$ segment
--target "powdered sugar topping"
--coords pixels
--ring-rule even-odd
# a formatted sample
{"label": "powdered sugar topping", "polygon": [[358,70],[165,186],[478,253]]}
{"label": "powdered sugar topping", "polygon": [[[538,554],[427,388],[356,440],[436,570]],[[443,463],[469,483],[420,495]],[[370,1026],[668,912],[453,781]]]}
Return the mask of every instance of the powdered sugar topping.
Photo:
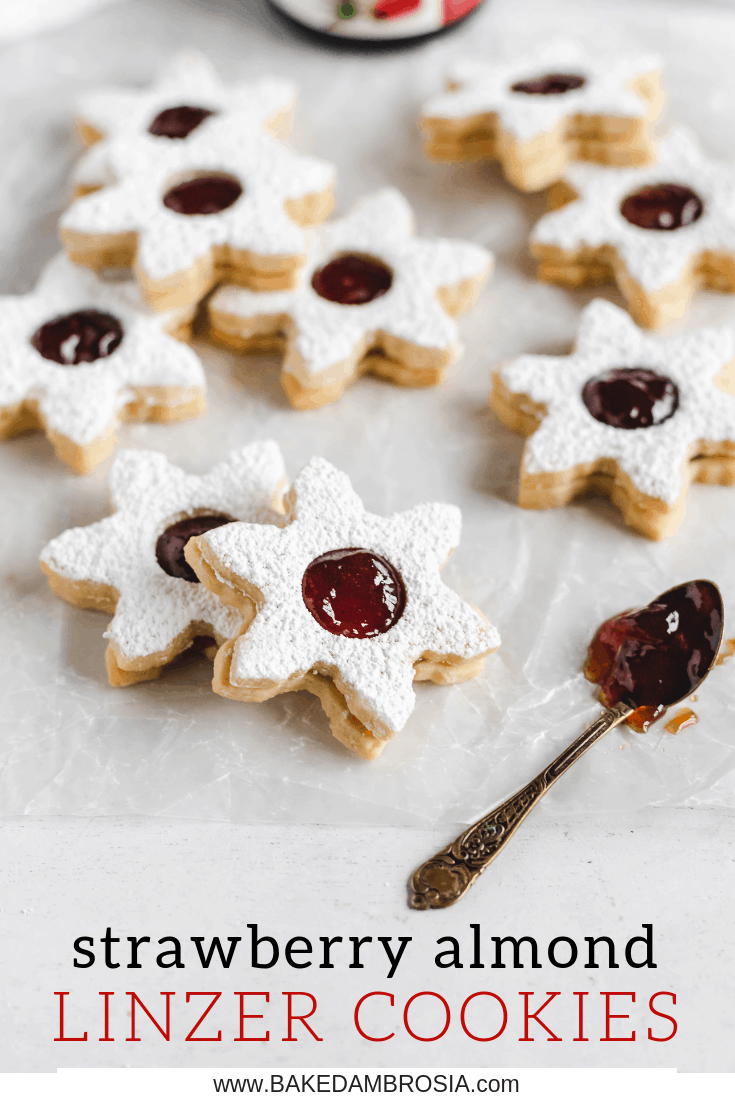
{"label": "powdered sugar topping", "polygon": [[[720,370],[735,357],[735,337],[729,328],[704,329],[663,340],[643,333],[623,310],[603,300],[594,300],[583,312],[574,353],[565,357],[525,355],[503,366],[498,373],[507,388],[547,407],[539,429],[527,440],[523,461],[524,469],[530,473],[567,471],[578,464],[593,464],[601,458],[613,458],[641,492],[671,505],[682,494],[682,469],[700,441],[735,443],[735,398],[713,383]],[[679,391],[679,407],[665,422],[645,428],[619,429],[595,420],[581,399],[584,383],[608,370],[622,367],[646,367],[673,380]]]}
{"label": "powdered sugar topping", "polygon": [[[0,297],[0,345],[4,351],[0,363],[0,408],[14,407],[25,400],[35,400],[47,428],[82,446],[91,444],[115,423],[120,409],[135,397],[140,388],[155,387],[172,388],[170,404],[175,405],[204,393],[205,381],[203,369],[193,350],[167,333],[191,313],[179,310],[156,313],[146,307],[134,282],[105,282],[89,270],[74,265],[61,253],[45,269],[35,289],[26,295]],[[30,343],[36,329],[59,316],[91,308],[114,315],[123,326],[123,338],[117,349],[102,359],[69,367],[45,358]]]}
{"label": "powdered sugar topping", "polygon": [[[335,671],[392,732],[402,729],[414,706],[414,664],[425,652],[469,658],[487,653],[499,645],[499,634],[484,618],[441,581],[440,569],[459,541],[461,521],[459,510],[451,505],[426,504],[387,518],[368,513],[345,475],[323,459],[315,458],[301,471],[293,486],[295,502],[290,523],[280,530],[241,523],[214,530],[199,538],[222,567],[256,587],[262,595],[255,620],[235,644],[230,676],[231,683],[258,680],[279,682],[302,670]],[[407,594],[404,615],[386,633],[361,640],[334,635],[320,627],[304,605],[301,581],[307,566],[320,554],[348,547],[365,548],[384,557],[400,574]]]}
{"label": "powdered sugar topping", "polygon": [[[479,245],[461,241],[420,239],[413,235],[413,216],[407,200],[396,189],[386,188],[361,200],[348,215],[316,229],[305,266],[294,291],[256,293],[233,286],[224,286],[214,294],[209,307],[211,314],[221,313],[245,320],[265,316],[289,316],[293,322],[291,346],[307,372],[315,376],[351,355],[355,347],[383,332],[426,348],[459,350],[457,326],[437,298],[438,288],[454,286],[464,279],[481,280],[492,270],[493,255]],[[392,271],[393,280],[388,292],[358,307],[332,302],[320,296],[311,285],[313,273],[333,258],[348,253],[364,254],[381,261]],[[284,367],[288,371],[288,355]]]}
{"label": "powdered sugar topping", "polygon": [[283,459],[275,441],[256,442],[231,453],[228,458],[203,476],[189,475],[169,462],[163,454],[146,450],[121,450],[114,460],[110,477],[111,498],[116,511],[109,517],[89,526],[70,529],[51,541],[40,555],[43,562],[63,578],[112,586],[119,595],[117,609],[106,634],[126,658],[133,659],[163,652],[191,624],[201,625],[222,640],[236,634],[242,621],[238,611],[227,607],[202,585],[166,574],[156,560],[156,541],[167,527],[186,516],[220,513],[238,521],[250,521],[255,527],[272,525],[283,519],[276,509],[286,477]]}
{"label": "powdered sugar topping", "polygon": [[[574,164],[567,169],[564,178],[580,197],[559,210],[543,216],[531,233],[531,244],[551,245],[569,251],[584,247],[599,248],[607,244],[615,248],[630,274],[645,291],[655,291],[677,281],[693,260],[706,250],[735,254],[735,165],[706,158],[692,132],[676,127],[657,145],[655,163],[639,168],[602,168],[589,164]],[[623,200],[640,189],[670,182],[692,189],[702,200],[704,208],[699,219],[672,231],[647,230],[632,224],[623,217],[620,208]]]}
{"label": "powdered sugar topping", "polygon": [[[565,117],[586,115],[640,118],[647,114],[649,106],[644,97],[632,89],[631,84],[638,76],[661,69],[661,60],[655,56],[590,56],[589,51],[576,42],[554,40],[540,45],[532,53],[512,61],[490,64],[470,60],[458,61],[448,71],[448,81],[455,89],[433,98],[424,105],[423,115],[428,118],[457,119],[490,112],[497,114],[501,128],[521,140],[528,140],[557,126]],[[537,79],[549,73],[571,73],[584,77],[585,84],[559,95],[532,95],[513,91],[512,86],[518,82]]]}
{"label": "powdered sugar topping", "polygon": [[[149,125],[162,110],[183,105],[203,108],[227,119],[235,131],[244,127],[263,128],[280,116],[287,116],[293,109],[297,96],[295,84],[287,80],[268,78],[251,83],[224,84],[210,61],[203,54],[193,51],[175,55],[152,84],[144,89],[103,88],[87,92],[78,104],[78,116],[107,139],[128,135],[139,135],[152,142],[169,141],[148,135]],[[74,182],[85,187],[98,187],[111,183],[108,141],[97,142],[80,161],[74,171]],[[199,126],[205,129],[211,122],[206,118]]]}
{"label": "powdered sugar topping", "polygon": [[[270,136],[252,129],[240,129],[235,134],[227,118],[214,116],[205,127],[197,127],[186,141],[153,141],[141,136],[123,136],[108,143],[108,159],[115,184],[77,199],[59,220],[62,229],[92,235],[138,232],[137,266],[152,279],[162,279],[185,271],[217,245],[269,257],[301,256],[306,248],[307,233],[287,216],[284,202],[326,192],[334,181],[334,166],[315,158],[299,155]],[[165,207],[162,199],[171,186],[194,177],[209,174],[228,176],[238,180],[243,192],[233,204],[218,213],[187,216]]]}

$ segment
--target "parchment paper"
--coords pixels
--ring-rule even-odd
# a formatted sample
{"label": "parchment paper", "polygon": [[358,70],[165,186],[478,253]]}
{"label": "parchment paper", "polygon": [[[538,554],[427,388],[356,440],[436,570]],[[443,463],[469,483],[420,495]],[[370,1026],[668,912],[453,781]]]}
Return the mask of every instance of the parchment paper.
{"label": "parchment paper", "polygon": [[[318,702],[302,693],[251,706],[223,700],[209,690],[211,670],[203,656],[184,662],[157,682],[121,690],[108,687],[103,663],[105,615],[69,608],[51,595],[36,562],[43,543],[70,525],[89,523],[106,514],[108,463],[84,479],[63,468],[40,433],[0,445],[2,500],[0,806],[1,814],[159,814],[252,820],[411,824],[468,821],[531,777],[598,713],[593,690],[580,673],[586,645],[601,620],[690,577],[711,575],[735,610],[735,489],[694,486],[680,533],[655,545],[627,530],[608,503],[592,498],[560,511],[525,512],[514,503],[522,441],[499,425],[486,406],[492,364],[523,351],[562,352],[570,346],[587,293],[571,293],[536,282],[524,242],[544,201],[515,193],[491,167],[430,165],[421,156],[415,121],[421,101],[439,87],[443,63],[454,55],[508,53],[562,28],[588,43],[652,48],[665,54],[671,117],[695,126],[712,155],[728,156],[735,133],[735,74],[730,63],[735,21],[732,7],[701,2],[491,2],[460,31],[416,50],[380,55],[333,52],[296,37],[258,0],[142,0],[115,5],[73,26],[1,50],[0,271],[3,293],[30,289],[41,266],[57,250],[55,223],[67,200],[66,179],[77,150],[70,127],[74,100],[83,88],[106,81],[145,82],[169,53],[184,46],[205,49],[229,79],[288,73],[303,87],[294,146],[333,159],[340,169],[339,209],[386,182],[400,186],[415,206],[420,232],[477,239],[496,251],[497,275],[461,328],[467,354],[440,389],[410,391],[366,378],[336,404],[311,414],[291,411],[279,388],[277,359],[230,356],[199,341],[210,384],[210,410],[200,419],[177,426],[129,426],[121,431],[121,445],[159,448],[192,471],[204,471],[233,447],[266,436],[279,440],[293,475],[312,454],[322,454],[349,473],[370,510],[386,514],[432,498],[460,504],[465,519],[462,543],[446,570],[447,581],[498,625],[504,643],[480,679],[451,689],[419,684],[416,714],[375,764],[355,760],[332,739]],[[646,736],[614,731],[559,784],[545,804],[554,814],[660,804],[735,807],[734,663],[716,669],[693,706],[701,723],[673,737],[656,725]],[[735,322],[735,297],[700,294],[683,326]],[[619,303],[612,287],[600,293]]]}

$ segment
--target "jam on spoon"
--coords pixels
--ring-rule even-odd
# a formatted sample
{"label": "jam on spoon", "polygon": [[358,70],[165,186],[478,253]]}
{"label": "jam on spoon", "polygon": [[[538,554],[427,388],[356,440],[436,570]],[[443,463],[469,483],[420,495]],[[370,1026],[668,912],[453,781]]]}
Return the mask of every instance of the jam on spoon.
{"label": "jam on spoon", "polygon": [[587,679],[600,685],[600,700],[607,708],[622,702],[635,708],[626,722],[637,731],[646,731],[652,722],[660,718],[669,706],[691,694],[714,663],[720,643],[723,623],[721,598],[718,589],[712,582],[700,580],[685,583],[666,592],[646,606],[609,619],[598,629],[590,646],[584,670]]}
{"label": "jam on spoon", "polygon": [[545,768],[524,787],[466,829],[455,840],[421,865],[409,879],[409,907],[422,910],[449,907],[464,895],[498,855],[545,793],[582,755],[618,724],[626,721],[643,731],[668,708],[694,692],[715,663],[722,636],[723,610],[720,592],[713,582],[699,580],[682,584],[665,592],[647,606],[608,620],[598,631],[591,645],[585,670],[586,676],[600,685],[600,699],[607,709]]}

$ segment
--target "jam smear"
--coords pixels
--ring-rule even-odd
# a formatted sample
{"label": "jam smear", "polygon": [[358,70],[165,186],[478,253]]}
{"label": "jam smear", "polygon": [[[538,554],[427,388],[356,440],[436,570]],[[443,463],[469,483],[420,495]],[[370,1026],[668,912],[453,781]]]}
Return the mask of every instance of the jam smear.
{"label": "jam smear", "polygon": [[583,401],[591,415],[598,421],[616,428],[629,430],[660,425],[674,415],[679,405],[679,392],[675,383],[667,377],[645,367],[611,369],[589,380],[582,390]]}
{"label": "jam smear", "polygon": [[636,709],[626,722],[636,730],[644,731],[672,705],[690,694],[698,685],[713,663],[719,646],[723,623],[721,598],[716,586],[711,582],[700,580],[682,584],[668,591],[646,606],[624,613],[605,622],[598,630],[589,648],[584,669],[585,677],[600,686],[599,699],[607,708],[622,701]]}
{"label": "jam smear", "polygon": [[187,105],[180,105],[162,110],[153,120],[148,127],[148,132],[154,136],[172,139],[184,139],[193,131],[207,118],[217,113],[207,108]]}
{"label": "jam smear", "polygon": [[704,210],[704,202],[692,189],[682,185],[665,183],[642,188],[624,199],[620,208],[621,213],[628,222],[643,229],[670,231],[690,225],[700,218]]}
{"label": "jam smear", "polygon": [[31,344],[44,358],[65,366],[73,366],[83,363],[89,363],[108,356],[119,346],[123,338],[123,329],[118,319],[111,315],[92,309],[85,309],[53,319],[42,326],[31,336]]}
{"label": "jam smear", "polygon": [[384,557],[367,549],[350,547],[327,552],[314,559],[305,570],[302,581],[302,597],[307,609],[321,627],[334,635],[363,639],[383,634],[391,629],[403,615],[406,601],[405,587],[399,573]]}
{"label": "jam smear", "polygon": [[683,708],[676,713],[665,725],[665,730],[670,734],[676,735],[687,728],[698,724],[698,718],[695,712],[689,708]]}
{"label": "jam smear", "polygon": [[206,215],[217,214],[233,205],[242,194],[243,190],[239,182],[231,177],[215,174],[199,176],[185,181],[169,189],[163,197],[163,202],[166,207],[178,213],[186,215]]}
{"label": "jam smear", "polygon": [[586,83],[586,78],[577,74],[551,73],[535,79],[520,81],[511,86],[511,91],[532,95],[559,95],[583,87]]}
{"label": "jam smear", "polygon": [[333,302],[346,305],[359,305],[368,303],[385,294],[391,288],[393,276],[389,268],[381,261],[358,255],[349,254],[336,258],[314,273],[311,283],[313,288],[321,297]]}
{"label": "jam smear", "polygon": [[192,583],[198,583],[199,580],[184,556],[184,548],[189,539],[203,534],[213,529],[232,522],[231,518],[220,514],[211,514],[188,517],[176,522],[168,527],[158,538],[155,551],[158,564],[169,576],[180,578]]}

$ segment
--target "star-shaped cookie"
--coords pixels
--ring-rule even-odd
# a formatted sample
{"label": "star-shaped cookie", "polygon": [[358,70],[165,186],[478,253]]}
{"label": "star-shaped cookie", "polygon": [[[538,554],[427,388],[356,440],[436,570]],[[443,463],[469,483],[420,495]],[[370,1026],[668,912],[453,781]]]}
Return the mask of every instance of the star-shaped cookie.
{"label": "star-shaped cookie", "polygon": [[254,601],[258,612],[246,632],[222,646],[215,663],[214,689],[221,695],[244,701],[262,701],[284,692],[305,689],[319,696],[336,738],[365,759],[376,758],[387,740],[403,728],[414,707],[413,680],[429,679],[447,685],[479,674],[485,656],[500,644],[497,632],[482,615],[441,582],[440,570],[459,541],[461,518],[456,506],[429,503],[386,518],[367,513],[346,475],[318,457],[301,470],[288,496],[288,522],[282,530],[238,523],[203,535],[188,542],[185,555],[201,580],[227,603],[240,610]]}
{"label": "star-shaped cookie", "polygon": [[105,658],[110,684],[123,686],[158,677],[165,666],[190,646],[212,647],[237,634],[254,615],[255,609],[244,600],[238,610],[225,606],[200,583],[183,559],[183,548],[190,535],[233,521],[250,521],[255,527],[282,522],[281,498],[287,477],[278,445],[268,440],[238,449],[204,476],[188,475],[156,451],[124,450],[117,455],[110,471],[110,488],[114,514],[89,526],[69,529],[51,541],[41,553],[41,566],[54,593],[74,605],[115,614],[105,634],[109,641]]}
{"label": "star-shaped cookie", "polygon": [[530,243],[540,279],[572,286],[590,285],[616,281],[637,324],[653,329],[683,315],[697,287],[735,293],[735,166],[706,158],[693,134],[678,127],[659,143],[655,163],[640,169],[601,169],[591,165],[570,166],[551,201],[566,204],[541,218],[532,232]]}
{"label": "star-shaped cookie", "polygon": [[227,280],[262,290],[290,287],[305,258],[307,243],[304,227],[322,221],[332,207],[333,166],[315,158],[299,155],[269,135],[251,128],[234,131],[226,117],[215,116],[184,141],[156,142],[144,136],[125,136],[108,142],[108,158],[115,183],[77,199],[59,220],[62,239],[71,259],[93,268],[132,266],[147,300],[157,309],[196,304],[219,280]]}
{"label": "star-shaped cookie", "polygon": [[534,52],[515,60],[493,64],[469,60],[455,62],[448,74],[448,90],[425,104],[420,122],[428,158],[441,161],[484,160],[499,161],[506,179],[523,191],[537,191],[559,179],[570,162],[580,160],[616,165],[637,165],[653,160],[651,122],[659,114],[664,100],[660,85],[660,60],[653,56],[590,56],[589,50],[574,42],[555,40],[539,45]]}
{"label": "star-shaped cookie", "polygon": [[174,54],[151,85],[142,89],[110,87],[91,90],[80,99],[77,111],[77,127],[84,145],[95,146],[75,166],[73,180],[80,195],[113,182],[106,140],[127,135],[148,135],[152,141],[187,140],[194,130],[208,125],[209,120],[216,116],[227,117],[235,129],[250,126],[267,130],[279,138],[286,139],[290,130],[296,98],[296,87],[291,81],[268,78],[249,83],[224,84],[210,61],[201,53],[193,51]]}
{"label": "star-shaped cookie", "polygon": [[362,200],[346,217],[333,221],[315,231],[308,258],[295,290],[262,294],[231,286],[220,287],[208,304],[210,331],[216,340],[241,350],[285,349],[281,383],[295,408],[314,409],[335,400],[353,379],[368,371],[405,386],[422,386],[438,384],[462,352],[453,316],[472,306],[493,264],[493,256],[478,244],[442,239],[420,239],[413,234],[413,215],[405,198],[396,189],[384,189]]}
{"label": "star-shaped cookie", "polygon": [[115,448],[117,424],[126,420],[178,421],[199,414],[205,407],[205,380],[202,367],[193,350],[173,335],[188,336],[193,310],[184,308],[157,314],[146,307],[134,282],[107,282],[59,254],[45,269],[33,292],[0,298],[0,439],[39,427],[46,433],[59,458],[79,473],[89,472]]}
{"label": "star-shaped cookie", "polygon": [[521,464],[519,505],[539,509],[563,506],[588,490],[609,496],[628,524],[652,540],[670,536],[682,520],[688,486],[693,481],[727,485],[735,482],[735,337],[729,328],[704,329],[663,340],[651,337],[639,329],[624,311],[603,300],[594,300],[583,312],[574,352],[568,356],[525,355],[502,366],[494,374],[490,406],[505,424],[528,437]]}

